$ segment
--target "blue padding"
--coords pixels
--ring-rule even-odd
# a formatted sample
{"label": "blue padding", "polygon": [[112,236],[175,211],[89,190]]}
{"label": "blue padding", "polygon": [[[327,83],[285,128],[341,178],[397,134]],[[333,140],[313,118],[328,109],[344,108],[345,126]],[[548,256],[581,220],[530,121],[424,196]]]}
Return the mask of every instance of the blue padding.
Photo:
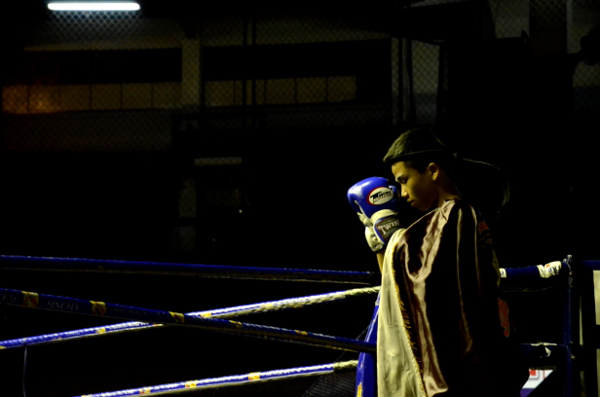
{"label": "blue padding", "polygon": [[[356,378],[355,395],[357,397],[377,397],[377,377],[376,368],[377,364],[375,354],[369,353],[360,353],[359,355]],[[378,295],[376,304],[370,325],[365,338],[365,342],[371,343],[376,345],[377,337],[378,314],[379,302],[379,295]]]}

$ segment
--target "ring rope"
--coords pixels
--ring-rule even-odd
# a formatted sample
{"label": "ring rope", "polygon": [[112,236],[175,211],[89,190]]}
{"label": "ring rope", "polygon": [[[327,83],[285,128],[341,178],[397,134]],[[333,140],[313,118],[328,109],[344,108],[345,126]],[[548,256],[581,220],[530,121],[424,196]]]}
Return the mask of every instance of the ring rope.
{"label": "ring rope", "polygon": [[82,395],[75,397],[104,397],[131,396],[145,394],[157,395],[162,394],[178,393],[185,391],[238,385],[248,383],[254,383],[301,377],[330,374],[330,373],[356,369],[357,365],[357,360],[320,365],[268,371],[250,373],[239,375],[180,382],[139,388],[110,392]]}
{"label": "ring rope", "polygon": [[127,306],[96,301],[92,301],[14,290],[0,288],[0,303],[16,306],[24,306],[33,308],[90,315],[96,315],[131,320],[182,326],[197,327],[217,331],[277,340],[295,343],[307,344],[334,349],[372,353],[376,350],[376,344],[345,338],[308,332],[240,322],[222,319],[195,317],[182,313]]}
{"label": "ring rope", "polygon": [[551,278],[560,275],[562,271],[570,271],[570,264],[571,256],[569,256],[562,261],[555,261],[543,264],[518,268],[501,268],[500,271],[501,278],[515,278],[524,280],[545,279]]}
{"label": "ring rope", "polygon": [[195,276],[213,278],[269,280],[317,282],[366,284],[367,285],[378,285],[380,280],[379,275],[371,272],[344,271],[313,269],[253,267],[235,266],[171,263],[151,262],[70,258],[11,256],[0,255],[0,269],[5,270],[49,271],[60,272],[71,272],[75,271],[101,273]]}
{"label": "ring rope", "polygon": [[64,341],[76,339],[86,338],[121,332],[132,331],[162,326],[162,324],[155,324],[143,322],[128,322],[118,324],[102,326],[48,334],[33,336],[29,337],[12,339],[0,341],[0,350],[14,348]]}
{"label": "ring rope", "polygon": [[[219,309],[186,313],[186,314],[193,317],[231,318],[243,315],[249,315],[279,310],[303,308],[307,306],[333,302],[356,297],[378,293],[380,287],[367,287],[329,293],[272,301]],[[122,323],[42,335],[0,341],[0,349],[4,349],[76,339],[87,337],[100,336],[113,333],[146,329],[163,325],[143,322],[126,322]]]}
{"label": "ring rope", "polygon": [[209,311],[193,312],[189,315],[205,317],[218,317],[222,318],[226,315],[230,315],[235,316],[267,312],[286,309],[295,309],[302,308],[308,305],[314,305],[332,302],[345,299],[358,297],[375,294],[379,292],[380,287],[368,287],[364,288],[360,288],[308,296],[302,297],[291,298],[275,301],[259,303]]}
{"label": "ring rope", "polygon": [[[88,259],[74,258],[33,257],[0,255],[0,270],[62,271],[71,272],[75,271],[109,273],[126,273],[168,275],[234,278],[257,279],[275,279],[287,281],[318,281],[344,283],[357,283],[373,285],[379,285],[379,275],[371,272],[361,272],[309,269],[272,268],[170,263]],[[502,278],[539,276],[544,279],[557,274],[552,271],[569,265],[571,260],[570,254],[566,259],[543,265],[531,266],[523,268],[501,268]]]}
{"label": "ring rope", "polygon": [[[301,307],[307,304],[316,304],[331,301],[344,297],[375,293],[379,290],[379,287],[371,287],[298,298],[285,299],[278,301],[266,302],[229,308],[186,313],[191,316],[227,318],[248,314]],[[0,341],[0,349],[4,349],[86,337],[99,336],[104,334],[151,328],[162,324],[157,324],[141,322],[128,322],[124,323],[76,330],[9,340]],[[530,266],[523,268],[500,268],[502,278],[546,278],[558,275],[561,269],[569,269],[571,257],[569,255],[565,260],[552,262],[545,265]]]}

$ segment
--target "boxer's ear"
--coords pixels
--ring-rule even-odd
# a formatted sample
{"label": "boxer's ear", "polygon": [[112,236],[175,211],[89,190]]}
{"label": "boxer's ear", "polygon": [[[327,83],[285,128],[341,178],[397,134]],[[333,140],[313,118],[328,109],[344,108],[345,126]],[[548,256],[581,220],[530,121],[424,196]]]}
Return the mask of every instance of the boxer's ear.
{"label": "boxer's ear", "polygon": [[434,181],[438,179],[440,175],[440,168],[436,163],[432,162],[430,163],[429,163],[425,170],[425,174],[426,172],[431,178]]}

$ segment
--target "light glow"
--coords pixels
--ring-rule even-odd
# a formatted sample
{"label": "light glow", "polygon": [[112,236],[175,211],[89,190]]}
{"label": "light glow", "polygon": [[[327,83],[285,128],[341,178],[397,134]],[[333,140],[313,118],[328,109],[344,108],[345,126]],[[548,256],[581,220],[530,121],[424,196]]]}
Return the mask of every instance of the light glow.
{"label": "light glow", "polygon": [[140,9],[139,3],[128,1],[115,2],[107,1],[69,1],[67,2],[52,2],[48,3],[48,9],[55,11],[136,11]]}

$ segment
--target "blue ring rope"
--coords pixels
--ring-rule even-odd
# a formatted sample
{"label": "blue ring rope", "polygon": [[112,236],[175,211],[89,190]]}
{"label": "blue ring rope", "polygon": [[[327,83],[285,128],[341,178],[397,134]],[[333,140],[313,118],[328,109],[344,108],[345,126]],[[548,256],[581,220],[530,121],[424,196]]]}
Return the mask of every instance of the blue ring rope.
{"label": "blue ring rope", "polygon": [[142,322],[127,322],[118,324],[95,327],[42,335],[0,341],[0,350],[42,344],[64,341],[83,338],[91,337],[120,332],[132,331],[161,326],[157,324]]}
{"label": "blue ring rope", "polygon": [[372,285],[378,285],[380,280],[377,274],[371,272],[324,270],[316,269],[252,267],[196,264],[111,260],[69,258],[14,256],[0,255],[0,269],[9,270],[17,270],[71,272],[75,271],[125,274],[128,273],[193,276],[225,278],[256,279],[342,283],[352,283]]}
{"label": "blue ring rope", "polygon": [[153,394],[166,394],[210,388],[238,385],[248,383],[253,383],[309,376],[323,375],[356,368],[356,360],[336,363],[294,368],[259,372],[199,380],[187,381],[132,389],[110,392],[82,395],[75,397],[106,397],[129,396]]}
{"label": "blue ring rope", "polygon": [[[330,303],[369,293],[377,294],[379,287],[372,287],[307,296],[271,301],[219,309],[185,313],[193,317],[212,318],[232,318],[237,316],[246,315],[269,311],[301,308],[305,306],[326,303]],[[8,340],[0,341],[0,349],[5,349],[70,340],[88,337],[102,336],[107,334],[152,328],[161,325],[144,322],[126,322],[123,323],[55,333]]]}
{"label": "blue ring rope", "polygon": [[269,326],[245,323],[230,320],[195,317],[182,313],[127,306],[96,301],[92,301],[14,290],[0,288],[0,303],[15,306],[19,306],[56,311],[110,317],[114,318],[191,327],[198,327],[210,330],[289,342],[307,344],[334,349],[363,352],[375,352],[376,348],[375,344],[356,340],[296,330],[285,329]]}

